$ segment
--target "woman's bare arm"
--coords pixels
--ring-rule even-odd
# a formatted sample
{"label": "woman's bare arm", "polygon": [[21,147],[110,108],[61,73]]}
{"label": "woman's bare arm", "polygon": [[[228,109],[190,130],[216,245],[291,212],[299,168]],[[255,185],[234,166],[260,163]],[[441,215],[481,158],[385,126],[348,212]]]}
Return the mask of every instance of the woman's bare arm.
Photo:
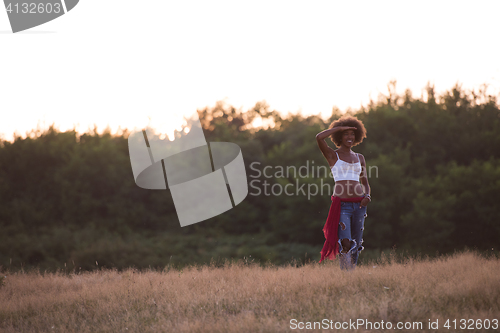
{"label": "woman's bare arm", "polygon": [[316,135],[316,139],[319,147],[322,152],[322,153],[329,163],[332,164],[336,161],[336,157],[334,155],[334,150],[328,146],[324,139],[330,136],[334,133],[338,131],[342,131],[351,129],[355,130],[356,128],[357,127],[344,126],[340,126],[338,127],[334,127],[330,129],[325,130],[321,132]]}
{"label": "woman's bare arm", "polygon": [[366,163],[363,155],[362,154],[358,154],[362,169],[362,172],[360,176],[360,183],[363,185],[364,193],[368,195],[368,197],[366,197],[360,202],[360,206],[367,206],[368,204],[371,200],[370,193],[371,193],[371,189],[368,180],[367,172],[366,167]]}
{"label": "woman's bare arm", "polygon": [[360,156],[360,161],[362,168],[362,172],[360,176],[360,182],[363,186],[365,195],[366,194],[370,194],[371,188],[370,190],[370,186],[368,180],[366,168],[366,163],[363,155],[362,154],[358,154],[359,158]]}

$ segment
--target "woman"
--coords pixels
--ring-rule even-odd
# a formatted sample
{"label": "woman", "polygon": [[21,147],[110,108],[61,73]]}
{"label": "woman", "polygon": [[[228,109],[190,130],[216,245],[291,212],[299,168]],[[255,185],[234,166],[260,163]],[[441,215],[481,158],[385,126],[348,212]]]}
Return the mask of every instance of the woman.
{"label": "woman", "polygon": [[[326,240],[321,255],[320,263],[325,257],[333,260],[340,251],[340,269],[352,269],[356,266],[359,253],[363,248],[363,241],[362,236],[364,228],[364,221],[368,204],[371,200],[370,193],[370,188],[366,174],[366,164],[363,155],[355,153],[350,148],[360,143],[366,136],[366,130],[362,122],[353,116],[344,116],[332,123],[328,129],[317,134],[316,139],[320,149],[330,165],[335,182],[334,192],[332,198],[332,203],[327,220],[323,229]],[[329,136],[338,149],[334,150],[328,146],[325,140]]]}

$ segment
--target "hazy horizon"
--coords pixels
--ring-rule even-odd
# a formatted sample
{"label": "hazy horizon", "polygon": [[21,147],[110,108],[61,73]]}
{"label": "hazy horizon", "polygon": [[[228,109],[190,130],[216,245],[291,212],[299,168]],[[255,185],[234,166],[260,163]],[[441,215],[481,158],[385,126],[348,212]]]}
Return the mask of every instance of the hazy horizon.
{"label": "hazy horizon", "polygon": [[[63,131],[77,125],[84,129],[95,124],[100,128],[141,128],[150,121],[168,133],[180,125],[183,116],[222,100],[235,107],[246,110],[264,99],[272,108],[286,114],[300,111],[305,115],[315,114],[327,118],[334,106],[341,110],[356,109],[386,92],[389,81],[397,80],[397,92],[401,94],[408,88],[418,98],[429,81],[439,93],[449,90],[458,82],[465,89],[477,89],[486,83],[494,96],[500,92],[500,51],[496,42],[496,16],[500,9],[500,2],[419,1],[415,2],[386,1],[349,3],[322,1],[307,4],[297,1],[256,1],[249,3],[222,1],[153,2],[139,8],[135,3],[112,0],[102,3],[82,2],[67,15],[21,34],[0,33],[3,52],[0,56],[2,65],[0,109],[2,113],[0,132],[7,140],[16,131],[22,134],[36,127],[38,123],[55,124]],[[10,30],[6,11],[0,14],[0,31]]]}

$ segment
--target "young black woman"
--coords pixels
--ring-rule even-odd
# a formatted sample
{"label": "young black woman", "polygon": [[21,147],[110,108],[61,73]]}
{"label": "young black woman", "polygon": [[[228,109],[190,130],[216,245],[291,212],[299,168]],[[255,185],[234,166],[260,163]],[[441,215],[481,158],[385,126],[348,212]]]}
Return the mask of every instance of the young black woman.
{"label": "young black woman", "polygon": [[[326,240],[321,255],[320,263],[324,258],[335,259],[336,255],[340,253],[340,268],[347,270],[354,269],[357,264],[359,254],[363,249],[363,241],[364,221],[366,217],[367,205],[371,201],[369,184],[366,172],[366,163],[363,155],[353,152],[351,148],[360,143],[366,136],[366,130],[362,122],[355,117],[349,116],[344,116],[332,123],[328,129],[317,134],[316,139],[321,151],[331,168],[335,183],[334,192],[332,196],[332,202],[327,220],[323,229]],[[325,141],[328,136],[338,148],[336,151],[330,148]]]}

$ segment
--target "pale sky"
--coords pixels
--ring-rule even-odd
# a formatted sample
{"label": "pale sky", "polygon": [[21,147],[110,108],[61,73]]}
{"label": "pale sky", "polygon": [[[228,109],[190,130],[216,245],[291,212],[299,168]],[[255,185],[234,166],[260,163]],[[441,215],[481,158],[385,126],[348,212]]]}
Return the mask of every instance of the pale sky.
{"label": "pale sky", "polygon": [[397,80],[398,93],[410,88],[417,97],[429,80],[439,92],[449,90],[458,81],[467,89],[478,89],[483,83],[490,84],[489,93],[500,93],[500,46],[498,36],[499,1],[236,1],[82,0],[73,10],[60,18],[22,33],[12,34],[6,12],[0,10],[0,135],[9,140],[15,130],[21,135],[40,124],[45,127],[54,122],[62,131],[76,127],[82,132],[96,124],[100,130],[109,125],[113,131],[122,128],[143,128],[151,118],[152,125],[168,133],[181,124],[182,117],[224,99],[233,106],[245,110],[265,99],[272,109],[287,113],[317,114],[328,118],[333,107],[357,109],[386,91],[389,80]]}

